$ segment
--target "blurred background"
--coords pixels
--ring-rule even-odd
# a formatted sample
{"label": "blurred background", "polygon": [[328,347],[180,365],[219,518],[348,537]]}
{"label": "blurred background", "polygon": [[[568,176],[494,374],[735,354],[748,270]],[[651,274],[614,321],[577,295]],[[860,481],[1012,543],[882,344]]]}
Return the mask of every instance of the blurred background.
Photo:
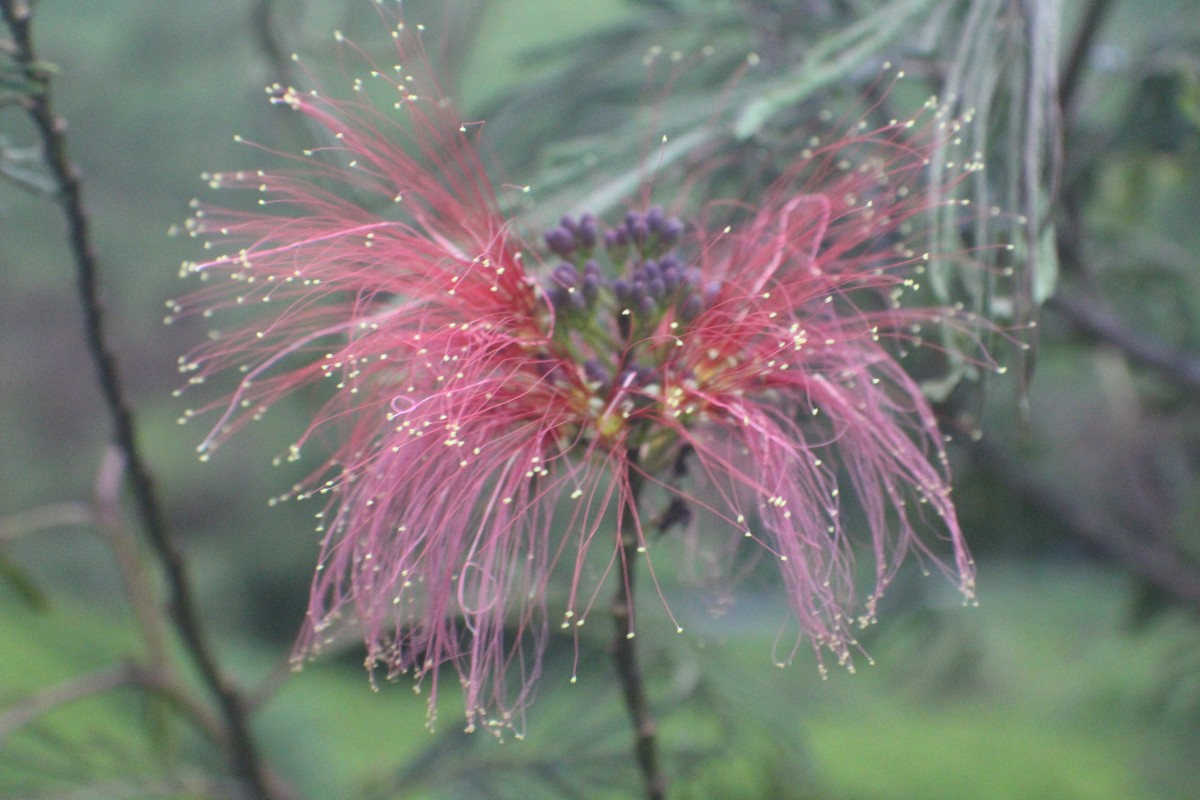
{"label": "blurred background", "polygon": [[[963,607],[952,586],[905,571],[862,643],[874,663],[821,678],[807,651],[783,671],[772,667],[771,648],[786,612],[777,586],[755,576],[728,612],[714,617],[689,587],[668,583],[669,599],[688,634],[644,638],[644,654],[674,798],[1166,800],[1200,794],[1200,251],[1200,6],[1185,0],[627,0],[462,0],[405,4],[406,16],[428,23],[427,45],[467,119],[483,119],[501,179],[534,186],[523,214],[551,220],[583,199],[617,204],[646,146],[646,108],[691,149],[664,150],[665,167],[701,152],[729,159],[713,180],[751,188],[768,179],[793,131],[825,110],[862,105],[888,59],[912,76],[883,101],[897,116],[916,110],[928,92],[952,93],[977,112],[974,139],[989,161],[980,195],[1018,220],[992,233],[1017,241],[1015,280],[989,288],[956,283],[944,292],[1017,328],[1038,309],[1037,355],[998,350],[1016,369],[983,385],[968,375],[939,401],[950,429],[960,517],[979,566],[979,607]],[[198,321],[163,327],[164,302],[195,287],[177,278],[179,262],[198,257],[195,241],[166,234],[186,217],[204,170],[262,166],[267,155],[233,142],[234,133],[285,152],[306,146],[313,132],[265,99],[268,83],[346,85],[332,33],[340,30],[388,63],[386,31],[366,0],[45,1],[35,4],[34,35],[84,183],[110,336],[144,447],[190,570],[203,620],[223,666],[254,704],[253,727],[272,771],[301,798],[637,797],[638,787],[604,629],[583,640],[579,684],[570,685],[571,640],[554,641],[524,742],[463,735],[453,690],[445,692],[435,732],[424,729],[425,703],[405,682],[371,689],[354,648],[293,674],[285,668],[317,552],[311,506],[265,502],[303,474],[269,465],[304,424],[304,397],[245,430],[207,464],[194,457],[202,425],[179,426],[176,359],[205,334]],[[88,356],[63,223],[6,60],[0,114],[0,549],[0,798],[238,798],[223,759],[187,719],[186,702],[104,682],[114,669],[152,653],[128,585],[162,596],[163,584],[116,483],[108,419]],[[660,78],[650,82],[642,59],[662,47]],[[737,83],[730,78],[752,51],[760,63]],[[187,664],[169,635],[156,650]],[[679,78],[668,95],[654,89],[673,68]],[[642,620],[663,613],[651,596]],[[949,231],[968,245],[979,230]]]}

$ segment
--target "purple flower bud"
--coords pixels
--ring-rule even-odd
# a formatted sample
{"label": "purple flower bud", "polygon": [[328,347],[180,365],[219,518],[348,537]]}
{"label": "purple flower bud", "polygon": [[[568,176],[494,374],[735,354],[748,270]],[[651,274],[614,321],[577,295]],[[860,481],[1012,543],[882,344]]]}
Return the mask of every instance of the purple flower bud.
{"label": "purple flower bud", "polygon": [[547,246],[552,252],[565,258],[570,257],[573,253],[576,247],[576,243],[575,236],[566,227],[556,227],[546,232],[543,237]]}
{"label": "purple flower bud", "polygon": [[552,306],[557,310],[562,310],[569,302],[569,290],[565,287],[554,283],[547,291],[547,296]]}
{"label": "purple flower bud", "polygon": [[585,214],[581,217],[577,226],[574,231],[577,243],[581,247],[589,250],[595,246],[597,242],[599,234],[599,229],[596,219],[590,214]]}
{"label": "purple flower bud", "polygon": [[602,385],[607,384],[610,380],[611,376],[609,371],[598,358],[590,358],[584,362],[583,367],[585,376],[589,382],[598,383]]}
{"label": "purple flower bud", "polygon": [[681,272],[677,267],[670,265],[662,268],[660,263],[660,268],[661,279],[664,285],[666,293],[672,294],[679,288],[683,281],[683,276]]}
{"label": "purple flower bud", "polygon": [[636,297],[632,284],[628,281],[624,279],[617,279],[613,284],[613,291],[619,303],[623,307],[631,307],[635,301]]}
{"label": "purple flower bud", "polygon": [[704,307],[703,301],[698,294],[691,294],[679,305],[678,312],[678,316],[680,320],[686,323],[691,322],[698,318],[702,312]]}
{"label": "purple flower bud", "polygon": [[645,284],[660,277],[657,265],[654,261],[648,261],[641,262],[634,272],[635,280],[639,280]]}
{"label": "purple flower bud", "polygon": [[575,287],[579,285],[580,279],[579,273],[575,265],[569,262],[564,262],[556,267],[553,271],[552,277],[557,285],[565,287]]}
{"label": "purple flower bud", "polygon": [[601,281],[598,275],[589,273],[585,271],[581,286],[579,290],[582,294],[588,307],[593,307],[596,303],[599,297],[599,290],[601,285]]}
{"label": "purple flower bud", "polygon": [[638,217],[632,225],[627,223],[629,239],[637,245],[643,245],[649,238],[650,231],[647,224],[643,218]]}
{"label": "purple flower bud", "polygon": [[655,205],[650,208],[645,216],[645,219],[648,229],[656,235],[660,235],[667,220],[666,214],[661,206]]}
{"label": "purple flower bud", "polygon": [[678,243],[686,229],[684,224],[677,218],[671,217],[664,222],[661,230],[657,232],[661,244],[666,247],[671,247]]}
{"label": "purple flower bud", "polygon": [[566,300],[570,307],[577,311],[586,311],[588,307],[588,302],[583,292],[579,289],[572,290],[566,289]]}

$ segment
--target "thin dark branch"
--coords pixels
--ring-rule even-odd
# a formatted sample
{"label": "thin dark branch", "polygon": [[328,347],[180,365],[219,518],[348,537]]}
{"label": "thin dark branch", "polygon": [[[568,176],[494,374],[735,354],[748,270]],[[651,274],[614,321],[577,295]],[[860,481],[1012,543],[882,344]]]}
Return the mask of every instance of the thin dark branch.
{"label": "thin dark branch", "polygon": [[30,6],[22,0],[0,0],[0,10],[12,36],[13,60],[38,91],[30,95],[27,110],[41,141],[49,170],[58,183],[57,201],[65,217],[69,243],[76,267],[79,294],[84,314],[85,336],[114,428],[114,440],[124,456],[139,516],[153,550],[164,571],[168,587],[172,621],[203,680],[216,698],[229,733],[231,762],[236,774],[246,783],[252,795],[260,800],[272,800],[276,796],[269,788],[240,696],[223,677],[202,630],[181,555],[173,540],[149,470],[137,444],[131,409],[125,398],[114,357],[107,344],[98,287],[98,262],[91,244],[88,219],[84,207],[78,171],[70,161],[66,145],[64,121],[56,117],[51,107],[48,72],[38,63],[32,40]]}
{"label": "thin dark branch", "polygon": [[1118,349],[1133,361],[1153,369],[1174,383],[1193,392],[1200,392],[1200,354],[1189,352],[1171,345],[1154,336],[1140,332],[1128,326],[1099,299],[1061,290],[1047,302],[1047,307],[1061,314],[1083,333]]}
{"label": "thin dark branch", "polygon": [[1091,0],[1084,14],[1074,42],[1064,67],[1059,86],[1059,103],[1064,119],[1069,119],[1078,88],[1097,33],[1112,5],[1112,0]]}
{"label": "thin dark branch", "polygon": [[270,68],[273,80],[286,87],[294,85],[292,61],[283,43],[276,24],[275,3],[271,0],[257,0],[250,11],[251,25],[255,40]]}
{"label": "thin dark branch", "polygon": [[130,665],[132,680],[139,688],[158,697],[176,710],[216,748],[229,748],[228,725],[206,706],[199,702],[195,696],[170,675],[164,671],[134,663]]}
{"label": "thin dark branch", "polygon": [[983,440],[970,443],[970,451],[974,461],[1005,484],[1021,501],[1063,525],[1072,535],[1091,544],[1109,557],[1126,566],[1158,588],[1178,598],[1200,606],[1200,570],[1188,563],[1183,557],[1155,539],[1123,526],[1096,504],[1077,502],[1067,493],[1056,489],[1051,483],[1041,479],[1011,455]]}
{"label": "thin dark branch", "polygon": [[621,554],[623,568],[618,577],[618,585],[612,607],[612,616],[616,627],[613,648],[614,659],[628,713],[634,728],[635,756],[648,800],[663,800],[666,795],[666,781],[660,770],[657,748],[657,726],[650,712],[637,659],[634,625],[634,604],[635,566],[642,556],[639,550],[640,542],[637,528],[638,506],[644,479],[636,469],[636,452],[630,451],[629,459],[632,467],[629,471],[629,495],[622,513],[620,536]]}
{"label": "thin dark branch", "polygon": [[134,681],[134,670],[129,664],[103,669],[62,683],[24,697],[0,714],[0,744],[10,735],[37,718],[64,705],[102,693]]}
{"label": "thin dark branch", "polygon": [[147,649],[151,670],[162,675],[165,679],[173,677],[170,658],[167,622],[158,611],[152,579],[139,552],[135,532],[129,530],[120,511],[120,492],[125,470],[124,454],[115,446],[110,446],[98,472],[93,494],[96,521],[109,546],[124,584],[127,598]]}
{"label": "thin dark branch", "polygon": [[[1045,303],[1085,335],[1116,348],[1134,362],[1153,369],[1166,379],[1191,392],[1200,392],[1200,353],[1190,352],[1129,326],[1097,296],[1060,290]],[[1113,5],[1111,0],[1091,0],[1085,10],[1060,82],[1059,101],[1065,117],[1069,118],[1071,105],[1075,101],[1084,70],[1096,36]],[[1081,232],[1080,204],[1071,192],[1065,192],[1061,204],[1065,213],[1058,230],[1058,255],[1064,269],[1088,278],[1087,266],[1079,251]]]}

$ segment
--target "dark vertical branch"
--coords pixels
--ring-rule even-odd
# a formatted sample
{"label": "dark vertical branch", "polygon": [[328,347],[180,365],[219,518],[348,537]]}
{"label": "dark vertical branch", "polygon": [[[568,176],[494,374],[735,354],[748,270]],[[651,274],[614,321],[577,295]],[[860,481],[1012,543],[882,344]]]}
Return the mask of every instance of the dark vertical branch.
{"label": "dark vertical branch", "polygon": [[1091,0],[1085,12],[1080,26],[1064,67],[1059,87],[1059,103],[1064,118],[1069,118],[1076,93],[1096,35],[1112,5],[1112,0]]}
{"label": "dark vertical branch", "polygon": [[285,87],[294,85],[292,61],[277,28],[275,3],[271,0],[257,0],[250,11],[250,24],[256,45],[262,53],[272,73],[271,79]]}
{"label": "dark vertical branch", "polygon": [[637,528],[637,508],[643,484],[642,476],[636,469],[636,451],[629,451],[630,469],[628,473],[629,493],[622,514],[620,529],[620,543],[623,568],[612,605],[612,615],[616,627],[613,648],[613,656],[622,687],[625,702],[634,730],[635,756],[648,800],[663,800],[666,795],[666,782],[661,772],[657,749],[657,726],[650,712],[636,653],[636,641],[633,629],[636,563],[641,558]]}
{"label": "dark vertical branch", "polygon": [[85,337],[114,429],[114,439],[125,460],[138,514],[154,553],[166,575],[171,619],[200,675],[217,700],[227,729],[232,767],[258,800],[272,800],[274,794],[270,791],[239,694],[224,680],[202,630],[179,551],[174,542],[148,468],[137,444],[131,409],[125,398],[114,357],[107,344],[98,289],[98,262],[91,244],[88,218],[84,208],[78,170],[70,161],[65,140],[65,122],[55,116],[51,107],[48,74],[37,60],[32,40],[30,7],[27,0],[0,0],[0,10],[12,37],[12,59],[35,89],[26,97],[25,108],[39,135],[47,165],[58,185],[55,198],[65,217],[68,241],[76,266],[77,284],[84,317]]}

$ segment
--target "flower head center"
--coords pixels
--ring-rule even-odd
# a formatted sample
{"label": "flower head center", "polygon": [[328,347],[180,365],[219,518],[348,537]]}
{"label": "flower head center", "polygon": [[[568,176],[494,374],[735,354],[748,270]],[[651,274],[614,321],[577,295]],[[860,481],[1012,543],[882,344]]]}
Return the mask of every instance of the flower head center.
{"label": "flower head center", "polygon": [[663,388],[687,377],[677,353],[688,325],[697,319],[711,301],[716,287],[703,288],[701,273],[677,252],[685,231],[684,223],[655,206],[644,212],[630,211],[618,226],[605,229],[592,214],[564,218],[543,236],[547,249],[560,260],[542,281],[544,296],[553,310],[550,335],[561,356],[576,365],[584,388],[580,398],[587,406],[596,432],[606,440],[621,434],[634,411],[652,402]]}

